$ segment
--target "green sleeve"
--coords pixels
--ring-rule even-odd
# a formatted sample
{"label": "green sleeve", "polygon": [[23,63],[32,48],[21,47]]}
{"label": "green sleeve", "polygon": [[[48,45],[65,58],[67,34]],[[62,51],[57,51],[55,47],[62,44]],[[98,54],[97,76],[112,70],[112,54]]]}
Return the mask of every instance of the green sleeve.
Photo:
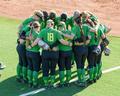
{"label": "green sleeve", "polygon": [[56,17],[54,21],[54,27],[56,30],[59,22],[59,17]]}
{"label": "green sleeve", "polygon": [[103,25],[104,31],[102,32],[106,33],[108,30],[107,26],[105,25]]}
{"label": "green sleeve", "polygon": [[104,34],[103,29],[100,29],[100,37]]}
{"label": "green sleeve", "polygon": [[29,26],[25,26],[23,29],[23,31],[27,32],[30,31],[31,28]]}
{"label": "green sleeve", "polygon": [[82,17],[82,24],[85,24],[86,23],[86,19]]}
{"label": "green sleeve", "polygon": [[39,38],[43,38],[43,34],[44,36],[43,32],[44,33],[42,29],[39,33],[40,34],[36,37]]}
{"label": "green sleeve", "polygon": [[74,27],[73,26],[72,30],[71,30],[74,35],[76,35],[76,28]]}
{"label": "green sleeve", "polygon": [[86,37],[87,35],[88,37],[88,33],[90,32],[90,26],[86,25],[88,24],[83,24],[82,27],[83,31]]}
{"label": "green sleeve", "polygon": [[57,32],[57,39],[59,40],[63,39],[61,35]]}
{"label": "green sleeve", "polygon": [[56,17],[56,24],[58,25],[60,21],[60,17]]}
{"label": "green sleeve", "polygon": [[30,33],[30,31],[26,32],[26,37],[28,37]]}
{"label": "green sleeve", "polygon": [[31,17],[29,19],[28,17],[25,21],[24,20],[22,24],[23,24],[24,27],[26,25],[33,21],[33,18]]}
{"label": "green sleeve", "polygon": [[74,24],[73,17],[69,17],[68,20],[68,22],[71,28],[75,25]]}

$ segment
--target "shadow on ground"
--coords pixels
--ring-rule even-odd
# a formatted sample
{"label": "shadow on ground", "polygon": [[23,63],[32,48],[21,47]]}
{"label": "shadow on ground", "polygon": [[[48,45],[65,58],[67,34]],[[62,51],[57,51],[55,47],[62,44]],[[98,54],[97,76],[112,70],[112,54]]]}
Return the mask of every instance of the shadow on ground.
{"label": "shadow on ground", "polygon": [[[12,76],[14,77],[11,77],[5,80],[0,83],[0,96],[18,96],[24,93],[31,92],[29,91],[37,90],[33,88],[29,88],[27,84],[18,83],[16,80],[16,76]],[[78,93],[79,92],[80,92],[86,88],[81,88],[76,86],[73,84],[72,83],[70,87],[58,88],[52,89],[48,89],[41,92],[37,93],[34,95],[28,95],[31,96],[72,96]],[[77,76],[75,75],[71,78],[75,78]],[[57,77],[56,82],[59,80]],[[73,73],[74,75],[75,71],[73,71]],[[40,77],[40,81],[42,80]]]}

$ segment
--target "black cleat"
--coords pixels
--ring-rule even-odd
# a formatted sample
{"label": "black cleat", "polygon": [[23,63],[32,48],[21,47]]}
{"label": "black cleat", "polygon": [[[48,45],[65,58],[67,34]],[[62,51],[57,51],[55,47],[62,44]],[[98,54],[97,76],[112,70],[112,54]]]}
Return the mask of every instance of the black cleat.
{"label": "black cleat", "polygon": [[51,84],[50,83],[49,88],[55,88],[58,87],[54,84]]}
{"label": "black cleat", "polygon": [[30,83],[27,85],[31,88],[33,85],[34,84]]}
{"label": "black cleat", "polygon": [[48,89],[49,89],[49,85],[43,85],[43,88]]}
{"label": "black cleat", "polygon": [[80,87],[87,87],[87,83],[86,82],[82,82],[79,81],[75,82],[76,85]]}
{"label": "black cleat", "polygon": [[91,80],[87,82],[90,84],[93,84],[94,82],[95,81]]}
{"label": "black cleat", "polygon": [[98,81],[101,77],[102,75],[102,71],[98,77],[97,75],[97,79]]}
{"label": "black cleat", "polygon": [[70,87],[70,83],[65,83],[64,86],[66,87]]}
{"label": "black cleat", "polygon": [[38,88],[39,87],[37,83],[36,85],[31,86],[34,88]]}
{"label": "black cleat", "polygon": [[60,88],[66,87],[65,86],[65,84],[58,84],[57,87]]}
{"label": "black cleat", "polygon": [[27,84],[28,82],[28,80],[23,79],[22,82],[23,84]]}
{"label": "black cleat", "polygon": [[22,83],[22,78],[16,78],[16,80],[17,82]]}
{"label": "black cleat", "polygon": [[97,81],[97,79],[92,80],[94,81],[95,84]]}
{"label": "black cleat", "polygon": [[87,83],[89,85],[90,85],[94,83],[94,80],[89,80],[88,78]]}
{"label": "black cleat", "polygon": [[87,83],[85,82],[81,82],[79,86],[82,87],[87,87]]}

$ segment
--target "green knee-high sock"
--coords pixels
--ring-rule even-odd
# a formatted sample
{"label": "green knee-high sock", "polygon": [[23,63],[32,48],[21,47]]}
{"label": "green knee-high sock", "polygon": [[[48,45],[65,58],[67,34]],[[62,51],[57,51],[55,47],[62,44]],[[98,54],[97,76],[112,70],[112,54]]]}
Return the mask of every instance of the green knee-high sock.
{"label": "green knee-high sock", "polygon": [[85,82],[85,69],[81,69],[81,73],[82,71],[81,76],[81,82]]}
{"label": "green knee-high sock", "polygon": [[64,81],[65,75],[64,71],[61,71],[59,72],[60,84],[64,84]]}
{"label": "green knee-high sock", "polygon": [[50,78],[50,83],[52,86],[55,82],[55,75],[51,75]]}
{"label": "green knee-high sock", "polygon": [[98,73],[97,71],[98,76],[101,75],[102,71],[101,66],[102,68],[102,63],[98,64]]}
{"label": "green knee-high sock", "polygon": [[98,68],[98,64],[96,64],[96,66],[94,68],[94,76],[93,74],[95,80],[97,77]]}
{"label": "green knee-high sock", "polygon": [[66,70],[66,81],[68,84],[71,79],[71,70]]}
{"label": "green knee-high sock", "polygon": [[94,72],[94,68],[90,68],[89,71],[89,80],[92,81],[94,76],[93,77]]}
{"label": "green knee-high sock", "polygon": [[37,85],[38,83],[38,72],[37,71],[33,71],[33,85]]}
{"label": "green knee-high sock", "polygon": [[81,76],[82,70],[81,69],[77,69],[77,72],[78,80],[81,81]]}
{"label": "green knee-high sock", "polygon": [[49,82],[48,84],[49,77],[43,77],[43,81],[45,86],[48,86]]}
{"label": "green knee-high sock", "polygon": [[23,74],[22,75],[24,80],[27,80],[27,67],[22,67],[22,72]]}
{"label": "green knee-high sock", "polygon": [[17,66],[17,78],[21,78],[22,76],[22,67],[19,63]]}
{"label": "green knee-high sock", "polygon": [[27,75],[29,84],[30,83],[32,83],[32,80],[33,76],[32,78],[33,71],[29,69],[28,70],[28,74]]}

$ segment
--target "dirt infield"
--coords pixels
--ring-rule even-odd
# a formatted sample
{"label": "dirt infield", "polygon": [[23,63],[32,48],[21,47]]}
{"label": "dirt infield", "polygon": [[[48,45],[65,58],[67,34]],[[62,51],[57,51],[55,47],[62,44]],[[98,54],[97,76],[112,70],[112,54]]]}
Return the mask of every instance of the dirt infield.
{"label": "dirt infield", "polygon": [[120,27],[120,7],[119,9],[120,4],[120,0],[0,0],[0,16],[7,16],[11,18],[24,19],[31,15],[34,10],[38,9],[42,10],[46,10],[50,11],[51,10],[55,10],[58,14],[62,12],[63,11],[67,11],[69,15],[73,15],[72,14],[75,9],[79,9],[81,11],[87,10],[92,12],[98,16],[101,22],[112,27],[112,30],[110,34],[117,36],[120,36],[120,31],[119,33]]}

